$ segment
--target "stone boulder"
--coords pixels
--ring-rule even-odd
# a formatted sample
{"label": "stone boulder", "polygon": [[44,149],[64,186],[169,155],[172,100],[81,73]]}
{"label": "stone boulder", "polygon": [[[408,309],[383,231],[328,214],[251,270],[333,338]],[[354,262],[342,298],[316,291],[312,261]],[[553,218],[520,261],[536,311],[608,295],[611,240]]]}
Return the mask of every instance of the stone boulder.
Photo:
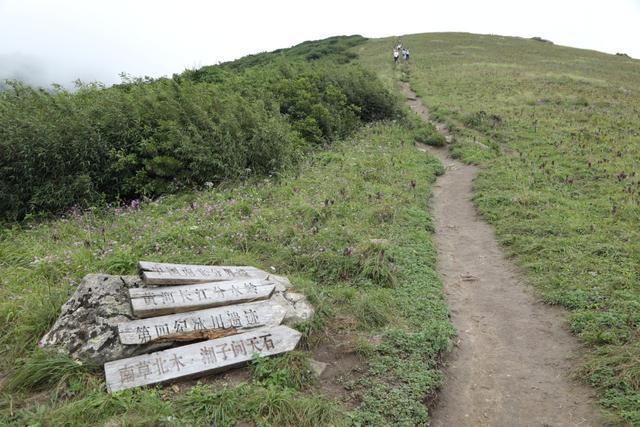
{"label": "stone boulder", "polygon": [[[40,347],[52,347],[59,351],[67,354],[77,360],[89,361],[100,365],[113,360],[129,357],[159,348],[157,345],[151,346],[130,346],[121,344],[118,337],[117,324],[135,319],[131,310],[127,289],[131,287],[139,287],[143,282],[136,276],[118,276],[94,274],[85,276],[72,297],[62,306],[60,315],[53,327],[39,342]],[[167,343],[162,346],[167,348]]]}
{"label": "stone boulder", "polygon": [[311,319],[314,314],[314,309],[308,301],[305,295],[291,290],[291,284],[287,277],[272,274],[267,277],[276,282],[276,287],[271,299],[279,303],[287,309],[286,313],[282,323],[289,326],[293,326],[297,323]]}
{"label": "stone boulder", "polygon": [[[72,297],[62,306],[61,313],[51,330],[40,340],[39,346],[55,349],[77,360],[81,360],[100,365],[108,362],[170,347],[175,344],[166,342],[143,345],[121,345],[118,335],[117,324],[137,319],[132,312],[128,292],[129,288],[142,286],[142,282],[138,276],[120,276],[92,274],[85,276]],[[290,325],[310,319],[314,312],[304,295],[289,291],[290,283],[285,277],[271,276],[277,283],[276,289],[271,298],[287,308],[287,312],[282,323]]]}

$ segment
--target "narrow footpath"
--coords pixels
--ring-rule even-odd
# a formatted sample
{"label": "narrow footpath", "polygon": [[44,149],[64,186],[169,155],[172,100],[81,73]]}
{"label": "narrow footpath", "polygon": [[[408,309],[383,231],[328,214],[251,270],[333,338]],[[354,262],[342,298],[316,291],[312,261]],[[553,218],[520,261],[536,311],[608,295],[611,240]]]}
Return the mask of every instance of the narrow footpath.
{"label": "narrow footpath", "polygon": [[[435,184],[431,206],[436,232],[435,241],[438,253],[438,270],[443,281],[453,323],[458,332],[457,342],[445,362],[445,383],[438,395],[432,418],[432,425],[440,427],[483,426],[604,426],[608,424],[598,408],[593,390],[569,378],[576,358],[581,348],[567,329],[563,310],[545,304],[535,297],[514,265],[507,260],[499,247],[492,228],[479,216],[472,202],[472,183],[478,168],[450,159],[446,148],[438,149],[420,145],[419,149],[437,156],[444,164],[446,172]],[[425,120],[430,121],[428,111],[406,83],[401,88],[409,106]],[[446,128],[437,128],[446,135]]]}

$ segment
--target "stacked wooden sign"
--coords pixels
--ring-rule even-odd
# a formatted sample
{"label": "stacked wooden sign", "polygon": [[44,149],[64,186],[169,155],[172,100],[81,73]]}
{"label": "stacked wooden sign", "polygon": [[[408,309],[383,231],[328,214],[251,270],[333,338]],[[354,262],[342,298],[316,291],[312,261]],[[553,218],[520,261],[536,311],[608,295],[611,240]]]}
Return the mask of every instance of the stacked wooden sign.
{"label": "stacked wooden sign", "polygon": [[129,289],[133,314],[141,319],[117,325],[120,341],[127,345],[140,345],[156,342],[200,341],[195,343],[152,353],[106,363],[104,367],[108,391],[113,392],[128,388],[221,371],[243,364],[256,356],[269,356],[293,350],[301,337],[300,333],[286,326],[280,326],[287,309],[271,298],[277,284],[266,272],[252,267],[233,267],[163,264],[140,261],[139,266],[145,287]]}

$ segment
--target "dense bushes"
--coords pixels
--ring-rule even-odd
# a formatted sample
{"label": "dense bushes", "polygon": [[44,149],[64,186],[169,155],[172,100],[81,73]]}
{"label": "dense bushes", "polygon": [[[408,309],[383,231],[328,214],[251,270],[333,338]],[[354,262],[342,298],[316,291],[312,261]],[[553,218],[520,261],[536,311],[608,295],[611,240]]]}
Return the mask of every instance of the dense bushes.
{"label": "dense bushes", "polygon": [[[279,49],[272,52],[265,52],[246,56],[235,61],[223,63],[219,66],[206,66],[194,71],[194,78],[198,75],[206,75],[209,71],[213,71],[214,75],[219,73],[223,70],[231,70],[238,71],[259,66],[264,66],[276,60],[284,59],[288,61],[295,61],[302,60],[311,62],[321,60],[327,60],[337,64],[346,64],[357,58],[357,54],[351,51],[351,48],[363,43],[368,39],[358,35],[350,36],[336,36],[321,40],[307,41],[286,49]],[[213,75],[207,75],[208,79]]]}
{"label": "dense bushes", "polygon": [[271,111],[263,103],[250,101],[211,85],[196,85],[185,81],[161,80],[153,83],[137,82],[120,89],[102,89],[92,86],[82,88],[75,95],[61,90],[52,93],[16,85],[2,95],[0,102],[0,209],[5,216],[19,217],[30,211],[57,211],[73,204],[87,205],[103,199],[111,200],[170,192],[183,187],[237,176],[247,169],[260,173],[267,173],[290,163],[298,152],[302,141],[282,116]]}
{"label": "dense bushes", "polygon": [[[355,129],[360,123],[358,113],[361,107],[350,102],[343,90],[332,79],[334,72],[330,68],[312,67],[303,63],[293,66],[283,63],[272,67],[268,70],[262,69],[251,70],[247,72],[247,76],[243,82],[245,88],[251,88],[262,94],[262,98],[271,99],[279,106],[280,113],[287,117],[293,128],[308,142],[318,144],[326,143],[344,137]],[[245,97],[254,96],[248,90]]]}
{"label": "dense bushes", "polygon": [[267,100],[279,106],[281,113],[287,116],[292,125],[310,142],[328,142],[345,136],[362,122],[376,121],[396,116],[399,112],[396,100],[390,92],[384,89],[381,83],[374,74],[356,65],[337,65],[332,61],[316,61],[312,63],[276,58],[269,65],[244,68],[242,74],[235,74],[213,67],[184,73],[180,78],[203,82],[216,82],[230,85],[244,97]]}
{"label": "dense bushes", "polygon": [[329,143],[350,133],[363,122],[393,117],[399,113],[394,99],[371,74],[354,65],[337,65],[334,61],[294,62],[280,58],[264,64],[235,71],[219,67],[187,72],[169,79],[150,80],[134,79],[110,88],[93,85],[84,86],[74,93],[58,88],[52,91],[38,90],[13,82],[0,96],[0,218],[18,219],[30,212],[57,212],[76,204],[85,206],[101,202],[156,195],[253,173],[268,174],[295,163],[309,146]]}

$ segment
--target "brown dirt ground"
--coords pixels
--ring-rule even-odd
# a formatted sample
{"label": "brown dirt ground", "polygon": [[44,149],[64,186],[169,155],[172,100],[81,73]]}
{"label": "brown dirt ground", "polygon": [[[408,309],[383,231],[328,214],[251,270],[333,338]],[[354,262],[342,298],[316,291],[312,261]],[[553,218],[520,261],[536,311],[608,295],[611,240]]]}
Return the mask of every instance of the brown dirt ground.
{"label": "brown dirt ground", "polygon": [[[496,240],[493,229],[479,216],[472,202],[472,184],[478,169],[449,158],[447,149],[418,146],[420,150],[433,154],[443,162],[446,172],[435,184],[431,206],[435,229],[435,241],[438,252],[438,270],[443,281],[453,323],[458,332],[457,342],[445,361],[445,384],[439,392],[432,415],[432,426],[602,426],[610,423],[602,414],[595,402],[593,390],[572,380],[569,376],[582,349],[567,329],[564,310],[541,303],[524,282],[524,277],[505,257]],[[428,111],[406,83],[401,88],[409,106],[425,120],[430,121]],[[448,136],[444,127],[438,124],[438,130]]]}
{"label": "brown dirt ground", "polygon": [[320,377],[319,386],[320,392],[331,399],[341,402],[344,406],[350,409],[354,409],[359,403],[349,391],[345,387],[345,383],[356,379],[362,376],[366,370],[366,364],[362,357],[358,355],[352,350],[348,350],[339,345],[329,344],[320,347],[313,352],[315,360],[327,363],[327,367]]}
{"label": "brown dirt ground", "polygon": [[[358,355],[356,351],[356,343],[359,335],[349,328],[348,321],[344,319],[335,319],[334,325],[341,325],[345,323],[344,327],[334,327],[329,330],[325,331],[325,336],[321,337],[317,343],[313,343],[310,351],[312,359],[321,362],[326,363],[326,367],[318,379],[318,382],[306,391],[313,392],[318,391],[327,397],[337,401],[346,407],[352,409],[356,407],[358,402],[354,395],[347,390],[344,385],[362,376],[366,369],[366,363],[362,356]],[[181,379],[168,383],[162,392],[167,396],[178,394],[192,387],[199,382],[211,385],[215,387],[234,386],[249,382],[252,378],[248,367],[239,367],[207,376],[197,377],[190,379]]]}

